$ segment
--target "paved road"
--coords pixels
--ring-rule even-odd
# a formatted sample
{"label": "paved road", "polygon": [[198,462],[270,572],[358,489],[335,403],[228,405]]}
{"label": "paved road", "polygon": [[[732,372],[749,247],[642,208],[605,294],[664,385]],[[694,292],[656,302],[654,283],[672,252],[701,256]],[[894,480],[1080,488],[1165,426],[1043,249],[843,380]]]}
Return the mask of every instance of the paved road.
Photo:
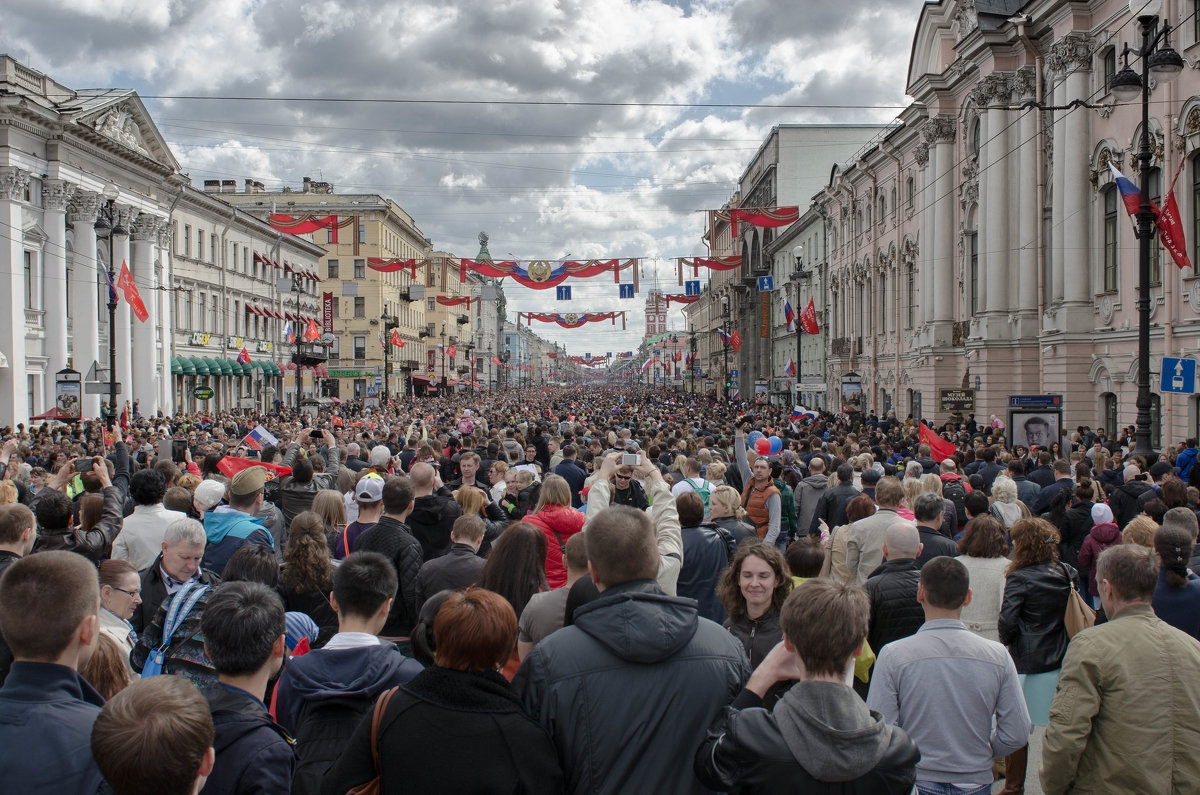
{"label": "paved road", "polygon": [[[1028,769],[1025,787],[1025,795],[1043,795],[1038,776],[1042,751],[1042,737],[1044,733],[1044,727],[1036,727],[1030,741]],[[993,793],[1000,793],[1004,787],[1004,780],[995,783],[992,790]]]}

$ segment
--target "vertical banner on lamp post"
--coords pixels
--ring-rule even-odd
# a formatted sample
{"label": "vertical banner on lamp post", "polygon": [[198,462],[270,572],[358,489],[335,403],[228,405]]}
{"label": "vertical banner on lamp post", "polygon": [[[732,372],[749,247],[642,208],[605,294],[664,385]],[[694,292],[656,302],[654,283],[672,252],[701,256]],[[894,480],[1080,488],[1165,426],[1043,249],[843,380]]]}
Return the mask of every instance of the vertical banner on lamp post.
{"label": "vertical banner on lamp post", "polygon": [[765,338],[768,336],[770,323],[769,302],[769,297],[770,293],[766,292],[760,293],[761,301],[761,314],[760,337]]}
{"label": "vertical banner on lamp post", "polygon": [[334,302],[334,294],[331,292],[323,292],[323,331],[326,333],[333,333]]}

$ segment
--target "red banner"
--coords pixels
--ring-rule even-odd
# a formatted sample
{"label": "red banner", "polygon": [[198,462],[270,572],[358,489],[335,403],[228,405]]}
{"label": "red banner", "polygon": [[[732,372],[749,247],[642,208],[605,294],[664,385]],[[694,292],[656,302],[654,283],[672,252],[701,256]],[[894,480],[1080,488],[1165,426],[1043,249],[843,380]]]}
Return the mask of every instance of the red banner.
{"label": "red banner", "polygon": [[611,311],[601,313],[518,313],[518,324],[522,315],[526,318],[527,327],[534,319],[540,322],[555,323],[564,328],[578,328],[588,323],[610,320],[615,327],[615,321],[618,316],[622,319],[622,327],[625,328],[626,320],[626,315],[624,311],[619,312]]}
{"label": "red banner", "polygon": [[511,278],[530,289],[548,289],[562,283],[569,277],[584,278],[610,272],[614,274],[616,283],[620,281],[620,271],[629,268],[633,268],[634,284],[638,283],[638,259],[617,260],[560,261],[544,260],[511,260],[498,262],[461,259],[460,264],[460,280],[465,281],[468,269],[492,278]]}
{"label": "red banner", "polygon": [[333,333],[334,303],[335,300],[333,292],[325,292],[323,295],[323,329],[325,333]]}
{"label": "red banner", "polygon": [[446,354],[452,359],[456,357],[457,351],[456,347],[452,343],[446,350]]}
{"label": "red banner", "polygon": [[919,428],[919,439],[920,443],[929,445],[935,461],[940,462],[953,457],[953,455],[957,450],[956,446],[937,435],[922,421]]}
{"label": "red banner", "polygon": [[770,324],[769,301],[769,293],[765,292],[760,294],[761,298],[761,312],[760,337],[765,338],[768,336],[768,331]]}
{"label": "red banner", "polygon": [[126,301],[139,321],[143,323],[148,319],[149,315],[128,267],[127,262],[123,261],[117,283],[122,290]]}
{"label": "red banner", "polygon": [[387,260],[379,258],[368,258],[368,267],[378,272],[389,273],[404,270],[410,270],[411,278],[416,279],[416,269],[422,265],[427,264],[427,261],[414,259],[401,260],[395,258]]}
{"label": "red banner", "polygon": [[698,276],[700,267],[707,268],[711,270],[724,271],[733,270],[742,267],[742,259],[740,255],[730,256],[731,257],[713,258],[690,257],[677,258],[677,267],[681,275],[683,267],[689,267],[693,269],[693,275]]}
{"label": "red banner", "polygon": [[405,347],[406,343],[399,334],[398,330],[393,330],[389,341],[391,345],[401,348]]}
{"label": "red banner", "polygon": [[698,295],[669,294],[665,296],[666,302],[668,306],[673,302],[683,304],[690,304],[696,302],[701,297]]}
{"label": "red banner", "polygon": [[308,234],[324,228],[331,231],[329,243],[339,243],[338,232],[339,228],[355,225],[357,220],[357,216],[350,216],[341,221],[336,214],[323,217],[308,215],[298,217],[282,214],[270,214],[269,219],[269,225],[274,229],[296,235]]}
{"label": "red banner", "polygon": [[801,313],[800,318],[800,327],[805,333],[813,335],[818,334],[820,330],[817,319],[814,299],[810,298],[810,302]]}
{"label": "red banner", "polygon": [[293,473],[291,468],[273,464],[265,463],[259,460],[225,455],[217,462],[217,466],[221,473],[227,477],[231,478],[238,472],[251,467],[260,466],[267,469],[267,480]]}
{"label": "red banner", "polygon": [[464,305],[468,311],[472,301],[471,297],[458,297],[454,298],[446,296],[436,296],[436,303],[440,305],[449,307],[453,306]]}
{"label": "red banner", "polygon": [[789,225],[799,219],[799,208],[794,206],[766,208],[741,208],[732,210],[729,217],[732,237],[737,238],[739,233],[738,228],[739,222],[744,222],[757,227],[768,228],[776,228]]}

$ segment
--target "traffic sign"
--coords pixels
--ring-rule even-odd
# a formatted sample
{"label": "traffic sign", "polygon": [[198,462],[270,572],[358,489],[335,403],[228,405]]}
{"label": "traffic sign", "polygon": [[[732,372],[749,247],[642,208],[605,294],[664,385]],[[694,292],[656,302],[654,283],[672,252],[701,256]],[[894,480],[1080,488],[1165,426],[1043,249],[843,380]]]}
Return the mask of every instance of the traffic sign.
{"label": "traffic sign", "polygon": [[102,381],[107,373],[107,369],[101,370],[98,365],[98,361],[94,360],[84,379],[85,382],[93,383]]}
{"label": "traffic sign", "polygon": [[758,278],[758,290],[761,292],[769,292],[774,291],[773,280],[773,276],[762,276]]}
{"label": "traffic sign", "polygon": [[1163,357],[1162,362],[1160,392],[1184,393],[1189,394],[1196,392],[1196,360],[1179,358]]}
{"label": "traffic sign", "polygon": [[[84,393],[89,394],[108,395],[111,393],[110,384],[103,382],[86,382],[84,385]],[[122,387],[120,383],[116,383],[115,388],[116,394],[122,394]]]}
{"label": "traffic sign", "polygon": [[1060,408],[1063,402],[1062,395],[1010,395],[1008,398],[1008,404],[1010,408]]}
{"label": "traffic sign", "polygon": [[685,296],[697,296],[701,294],[700,284],[700,280],[690,280],[685,282]]}

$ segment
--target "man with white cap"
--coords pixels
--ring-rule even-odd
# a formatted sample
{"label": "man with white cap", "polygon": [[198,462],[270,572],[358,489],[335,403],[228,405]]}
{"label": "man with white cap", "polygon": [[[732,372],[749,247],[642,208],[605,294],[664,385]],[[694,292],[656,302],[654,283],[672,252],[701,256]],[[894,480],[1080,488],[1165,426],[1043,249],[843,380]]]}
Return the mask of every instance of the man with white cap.
{"label": "man with white cap", "polygon": [[358,537],[377,523],[383,511],[382,496],[384,482],[383,478],[370,472],[359,479],[354,491],[356,505],[358,510],[356,520],[347,524],[343,531],[337,535],[333,558],[339,560],[345,559],[354,549]]}

